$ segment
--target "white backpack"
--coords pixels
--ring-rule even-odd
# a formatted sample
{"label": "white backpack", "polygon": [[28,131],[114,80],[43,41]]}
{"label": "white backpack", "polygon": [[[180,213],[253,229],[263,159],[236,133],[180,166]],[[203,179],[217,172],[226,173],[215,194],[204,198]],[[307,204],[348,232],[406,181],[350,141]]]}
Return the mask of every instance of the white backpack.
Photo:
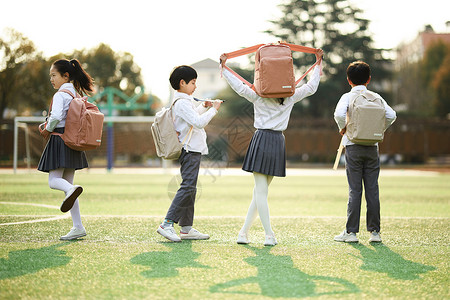
{"label": "white backpack", "polygon": [[379,95],[375,93],[366,90],[361,92],[353,93],[352,97],[350,100],[347,115],[348,118],[346,128],[346,133],[350,141],[356,144],[365,145],[373,145],[379,142],[383,141],[384,135],[386,128],[386,113],[383,101]]}
{"label": "white backpack", "polygon": [[191,127],[189,132],[181,144],[178,138],[179,133],[175,130],[174,121],[172,115],[172,109],[175,103],[179,99],[175,99],[172,104],[169,108],[164,107],[157,113],[156,113],[154,121],[151,127],[152,134],[156,149],[158,157],[160,157],[169,160],[176,160],[180,157],[183,146],[185,142],[188,143],[192,135],[193,127]]}

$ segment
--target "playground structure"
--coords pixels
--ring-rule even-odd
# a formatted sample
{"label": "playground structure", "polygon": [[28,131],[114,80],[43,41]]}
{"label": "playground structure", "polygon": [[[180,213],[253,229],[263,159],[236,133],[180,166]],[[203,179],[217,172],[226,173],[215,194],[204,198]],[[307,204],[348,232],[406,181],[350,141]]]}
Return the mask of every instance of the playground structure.
{"label": "playground structure", "polygon": [[[139,109],[150,109],[153,101],[151,94],[150,94],[146,103],[139,103],[137,102],[144,93],[144,87],[139,87],[139,92],[130,97],[125,94],[121,91],[112,87],[107,87],[102,90],[91,98],[93,102],[96,102],[100,110],[108,117],[112,117],[115,111],[131,111]],[[110,170],[113,168],[114,142],[113,122],[111,118],[106,119],[107,129],[107,169]],[[115,97],[122,99],[125,103],[119,103],[114,101]],[[106,103],[99,101],[104,97],[106,97]],[[148,122],[153,121],[153,117],[149,117]]]}

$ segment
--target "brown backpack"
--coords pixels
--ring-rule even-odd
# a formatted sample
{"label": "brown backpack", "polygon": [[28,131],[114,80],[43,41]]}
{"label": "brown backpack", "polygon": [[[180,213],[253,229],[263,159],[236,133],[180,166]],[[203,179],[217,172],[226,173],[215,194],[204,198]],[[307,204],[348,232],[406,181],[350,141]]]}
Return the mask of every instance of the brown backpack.
{"label": "brown backpack", "polygon": [[291,50],[288,45],[276,44],[263,45],[257,50],[255,58],[255,69],[254,84],[255,92],[260,96],[264,98],[270,98],[289,97],[293,95],[295,91],[295,81],[292,54]]}
{"label": "brown backpack", "polygon": [[295,80],[292,53],[294,51],[316,54],[319,49],[302,46],[281,42],[273,44],[261,44],[231,52],[225,54],[228,59],[256,52],[255,61],[255,69],[254,84],[251,84],[234,71],[224,64],[224,67],[232,73],[244,83],[254,90],[260,97],[267,98],[282,98],[292,96],[295,92],[295,88],[300,82],[315,66],[321,62],[321,59],[317,60],[298,80]]}
{"label": "brown backpack", "polygon": [[[60,91],[69,94],[73,98],[69,106],[67,114],[64,133],[60,133],[52,132],[52,135],[59,135],[67,146],[73,150],[82,151],[95,149],[100,146],[101,142],[104,117],[104,114],[100,112],[96,105],[87,101],[87,97],[82,97],[77,94],[76,98],[70,91],[64,89]],[[52,103],[49,107],[51,112]]]}

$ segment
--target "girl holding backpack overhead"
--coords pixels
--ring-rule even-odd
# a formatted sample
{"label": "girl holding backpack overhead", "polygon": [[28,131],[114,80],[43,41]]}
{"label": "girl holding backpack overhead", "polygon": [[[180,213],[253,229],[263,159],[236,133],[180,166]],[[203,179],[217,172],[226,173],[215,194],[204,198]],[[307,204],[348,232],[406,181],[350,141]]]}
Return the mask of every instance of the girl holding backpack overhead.
{"label": "girl holding backpack overhead", "polygon": [[71,240],[86,236],[86,230],[82,224],[78,200],[78,196],[82,193],[83,189],[80,185],[73,185],[75,170],[82,169],[88,167],[88,163],[84,152],[74,150],[66,146],[64,142],[60,136],[52,133],[64,133],[67,114],[72,97],[66,90],[75,95],[77,94],[82,95],[93,91],[93,80],[90,76],[82,67],[79,61],[75,59],[69,60],[61,59],[54,62],[50,69],[50,81],[53,87],[57,91],[54,95],[46,123],[39,125],[42,137],[49,140],[43,152],[37,170],[49,173],[49,184],[50,188],[60,190],[64,192],[65,196],[60,208],[62,212],[66,212],[70,210],[73,222],[73,227],[68,234],[61,236],[60,240]]}
{"label": "girl holding backpack overhead", "polygon": [[253,198],[250,204],[244,224],[238,235],[237,244],[249,244],[248,232],[253,221],[258,213],[265,231],[264,246],[273,246],[277,244],[274,232],[271,227],[267,197],[268,197],[268,188],[274,176],[282,177],[286,177],[286,157],[285,140],[283,132],[287,127],[290,115],[294,104],[307,97],[315,93],[319,85],[320,77],[321,62],[323,51],[319,48],[315,54],[317,59],[320,63],[315,67],[310,79],[307,83],[297,88],[292,96],[284,98],[264,98],[260,96],[251,88],[245,84],[224,66],[228,57],[224,53],[220,58],[222,73],[227,82],[235,92],[249,101],[254,104],[254,126],[256,130],[249,145],[244,161],[242,169],[248,172],[252,172],[254,177],[254,183]]}

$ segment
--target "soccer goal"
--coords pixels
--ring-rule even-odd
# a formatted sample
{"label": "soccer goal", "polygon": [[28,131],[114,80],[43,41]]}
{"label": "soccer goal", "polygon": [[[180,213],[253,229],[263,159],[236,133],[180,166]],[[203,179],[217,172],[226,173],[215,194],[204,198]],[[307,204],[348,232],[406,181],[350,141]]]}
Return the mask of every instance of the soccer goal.
{"label": "soccer goal", "polygon": [[[107,116],[105,119],[101,146],[94,150],[86,151],[90,167],[105,168],[111,169],[114,167],[158,167],[162,166],[161,160],[157,157],[156,152],[151,134],[150,126],[154,120],[154,116]],[[18,168],[35,168],[45,147],[46,142],[40,135],[38,129],[38,125],[46,120],[44,117],[15,117],[14,122],[13,168],[15,174]]]}

